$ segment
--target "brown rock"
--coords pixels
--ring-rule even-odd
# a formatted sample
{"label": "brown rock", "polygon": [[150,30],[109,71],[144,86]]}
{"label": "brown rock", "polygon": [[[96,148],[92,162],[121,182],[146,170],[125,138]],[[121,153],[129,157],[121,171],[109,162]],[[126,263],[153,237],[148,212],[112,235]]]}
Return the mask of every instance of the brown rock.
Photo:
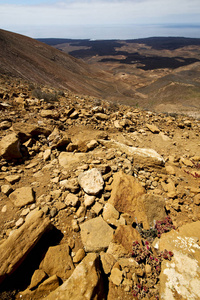
{"label": "brown rock", "polygon": [[43,217],[43,213],[41,211],[37,211],[32,214],[20,228],[14,231],[12,235],[2,244],[0,246],[0,283],[4,280],[6,276],[14,272],[16,269],[22,262],[30,251],[37,243],[41,237],[45,232],[51,228],[51,224],[49,220]]}
{"label": "brown rock", "polygon": [[71,140],[68,135],[64,132],[59,131],[57,128],[55,128],[52,133],[48,136],[49,146],[53,149],[66,146],[71,142]]}
{"label": "brown rock", "polygon": [[59,278],[55,275],[53,275],[47,279],[39,285],[37,292],[38,293],[44,292],[48,292],[48,293],[53,291],[57,288],[59,287]]}
{"label": "brown rock", "polygon": [[79,249],[73,259],[74,264],[75,263],[79,263],[85,256],[85,253],[84,249]]}
{"label": "brown rock", "polygon": [[10,183],[13,184],[19,181],[21,177],[20,175],[9,175],[4,178]]}
{"label": "brown rock", "polygon": [[22,155],[20,151],[20,142],[18,138],[15,133],[13,133],[8,135],[7,135],[1,139],[0,144],[0,156],[7,160],[17,159],[22,157]]}
{"label": "brown rock", "polygon": [[61,245],[54,246],[49,248],[43,260],[40,265],[40,269],[44,270],[48,275],[49,276],[56,275],[62,279],[63,280],[65,280],[70,277],[74,269],[74,266],[71,257],[69,253],[70,251],[69,246],[65,244],[61,244]]}
{"label": "brown rock", "polygon": [[89,253],[83,260],[76,268],[70,278],[67,280],[58,288],[48,296],[43,299],[48,300],[62,300],[66,299],[75,300],[96,300],[100,299],[102,300],[106,299],[104,295],[104,291],[103,282],[101,278],[101,275],[99,267],[99,256],[94,253]]}
{"label": "brown rock", "polygon": [[122,245],[123,247],[130,252],[131,254],[133,241],[137,241],[136,240],[140,243],[141,243],[141,237],[138,231],[135,229],[130,225],[120,225],[116,230],[113,236],[113,238],[112,242]]}
{"label": "brown rock", "polygon": [[112,254],[102,252],[100,256],[101,257],[101,261],[103,269],[105,274],[109,274],[110,273],[112,268],[116,262],[116,260]]}
{"label": "brown rock", "polygon": [[37,137],[35,136],[42,135],[49,136],[51,132],[51,129],[46,126],[45,127],[39,126],[36,124],[25,123],[19,122],[15,122],[17,123],[13,123],[12,128],[13,126],[13,129],[19,137],[19,138],[23,143],[28,140],[32,137]]}
{"label": "brown rock", "polygon": [[153,227],[154,225],[154,221],[164,219],[166,215],[165,208],[165,200],[162,196],[151,194],[145,194],[143,197],[144,210],[147,217],[147,220],[149,227]]}
{"label": "brown rock", "polygon": [[97,217],[81,224],[81,238],[86,252],[96,252],[107,249],[112,239],[113,235],[113,230],[101,217]]}
{"label": "brown rock", "polygon": [[198,195],[195,195],[193,199],[194,199],[194,203],[197,205],[200,205],[200,194],[196,194]]}
{"label": "brown rock", "polygon": [[149,227],[142,198],[145,192],[144,188],[141,185],[133,176],[124,174],[121,170],[119,173],[114,174],[113,179],[111,196],[108,202],[113,205],[118,212],[125,213],[129,214],[132,217],[139,223],[143,223],[144,228],[149,228]]}
{"label": "brown rock", "polygon": [[47,274],[42,270],[38,269],[33,273],[32,279],[31,277],[31,282],[29,288],[30,290],[35,288],[43,281],[47,278]]}
{"label": "brown rock", "polygon": [[111,274],[109,278],[109,280],[111,280],[115,285],[119,286],[121,283],[123,279],[123,275],[122,271],[121,271],[117,268],[113,268],[111,272]]}
{"label": "brown rock", "polygon": [[35,201],[34,198],[33,191],[31,187],[22,187],[17,189],[9,195],[10,200],[14,203],[14,205],[18,207],[22,207],[28,204],[30,204],[34,202]]}
{"label": "brown rock", "polygon": [[157,126],[156,126],[152,124],[146,124],[146,126],[151,132],[155,134],[160,132],[160,131]]}

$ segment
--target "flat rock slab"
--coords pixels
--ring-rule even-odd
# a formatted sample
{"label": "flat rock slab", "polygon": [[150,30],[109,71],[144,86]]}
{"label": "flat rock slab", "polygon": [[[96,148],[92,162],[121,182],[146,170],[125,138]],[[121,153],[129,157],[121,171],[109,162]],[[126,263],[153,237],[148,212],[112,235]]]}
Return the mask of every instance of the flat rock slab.
{"label": "flat rock slab", "polygon": [[0,283],[5,279],[7,275],[9,275],[14,272],[17,268],[23,261],[31,250],[37,243],[44,233],[51,228],[51,224],[49,219],[43,217],[43,213],[41,211],[37,211],[33,213],[28,217],[26,221],[19,229],[15,230],[11,236],[2,244],[0,246]]}
{"label": "flat rock slab", "polygon": [[77,164],[77,166],[79,165],[81,160],[83,160],[86,156],[86,154],[82,153],[77,153],[65,152],[61,152],[58,158],[59,162],[60,165],[65,168],[68,168],[74,164]]}
{"label": "flat rock slab", "polygon": [[33,191],[31,187],[22,187],[17,189],[9,195],[10,200],[14,203],[14,205],[18,207],[22,207],[29,204],[33,203],[35,200],[34,201],[34,196]]}
{"label": "flat rock slab", "polygon": [[104,295],[104,289],[99,266],[99,256],[94,253],[89,253],[83,260],[76,268],[70,278],[67,280],[59,287],[53,292],[48,295],[44,300],[68,300],[66,299],[73,300],[84,300],[101,299],[103,300],[107,298]]}
{"label": "flat rock slab", "polygon": [[43,260],[40,265],[40,269],[42,269],[49,276],[57,275],[59,277],[63,280],[64,280],[68,279],[71,275],[74,269],[74,267],[70,254],[70,250],[68,245],[66,244],[63,244],[52,247],[49,247],[49,248]]}
{"label": "flat rock slab", "polygon": [[101,218],[103,217],[98,217],[83,223],[80,227],[81,227],[81,238],[86,252],[97,252],[102,251],[108,248],[110,242],[111,242],[113,235],[114,230]]}
{"label": "flat rock slab", "polygon": [[95,168],[92,169],[84,172],[79,175],[78,180],[80,185],[87,194],[92,195],[96,195],[102,190],[104,185],[104,181],[100,172],[100,171]]}
{"label": "flat rock slab", "polygon": [[164,166],[165,162],[162,156],[157,153],[154,149],[150,149],[133,147],[128,146],[122,143],[120,143],[114,140],[108,140],[110,141],[103,140],[99,140],[99,142],[108,148],[113,148],[121,151],[126,153],[128,155],[132,156],[134,159],[134,163],[141,165],[143,165],[146,167],[159,167]]}
{"label": "flat rock slab", "polygon": [[162,262],[160,280],[160,299],[168,300],[169,299],[182,299],[186,300],[190,299],[192,300],[199,299],[200,287],[200,247],[199,243],[200,237],[200,221],[199,221],[181,226],[177,232],[173,230],[168,233],[162,235],[160,240],[156,244],[155,242],[155,247],[162,251],[166,249],[173,252],[174,254],[171,261],[166,261],[166,260]]}

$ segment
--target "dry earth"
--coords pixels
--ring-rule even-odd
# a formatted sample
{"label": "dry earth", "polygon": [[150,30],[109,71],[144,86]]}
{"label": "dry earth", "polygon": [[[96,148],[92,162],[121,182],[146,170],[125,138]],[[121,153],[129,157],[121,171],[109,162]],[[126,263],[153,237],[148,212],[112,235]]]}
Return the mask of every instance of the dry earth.
{"label": "dry earth", "polygon": [[35,97],[35,88],[22,81],[2,77],[0,89],[0,157],[0,276],[1,288],[0,299],[109,299],[199,299],[200,273],[199,274],[200,261],[200,122],[196,119],[176,114],[158,114],[108,102],[104,100],[74,94],[70,92],[56,93],[50,89],[45,100]]}

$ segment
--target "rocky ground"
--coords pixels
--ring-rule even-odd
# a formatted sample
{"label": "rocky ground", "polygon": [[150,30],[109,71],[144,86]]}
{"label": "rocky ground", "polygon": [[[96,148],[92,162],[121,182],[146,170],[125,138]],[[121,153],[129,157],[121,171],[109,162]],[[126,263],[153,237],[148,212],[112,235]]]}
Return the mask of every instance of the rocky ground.
{"label": "rocky ground", "polygon": [[21,81],[5,80],[1,82],[0,99],[0,187],[0,280],[1,286],[0,299],[126,299],[199,299],[200,283],[200,151],[200,121],[188,117],[175,114],[158,114],[112,103],[86,96],[77,96],[68,92],[44,91]]}

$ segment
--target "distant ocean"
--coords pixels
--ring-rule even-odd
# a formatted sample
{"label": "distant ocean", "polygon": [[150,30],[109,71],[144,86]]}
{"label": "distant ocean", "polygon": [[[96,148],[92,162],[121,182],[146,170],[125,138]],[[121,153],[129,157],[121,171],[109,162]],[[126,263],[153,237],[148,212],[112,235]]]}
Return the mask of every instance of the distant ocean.
{"label": "distant ocean", "polygon": [[176,36],[183,37],[200,38],[200,24],[195,25],[193,24],[186,25],[176,24],[154,25],[149,25],[96,25],[92,26],[86,25],[82,26],[78,25],[67,26],[57,26],[32,28],[31,32],[27,27],[26,32],[21,33],[35,38],[59,38],[82,39],[133,39],[150,37],[161,36]]}
{"label": "distant ocean", "polygon": [[29,36],[33,38],[58,38],[81,39],[132,39],[152,37],[160,36],[164,37],[169,36],[183,37],[200,38],[200,23],[198,24],[164,24],[160,25],[156,24],[128,25],[68,25],[61,26],[63,25],[38,26],[16,27],[14,31],[12,28],[4,28],[7,30],[13,31],[21,34]]}

